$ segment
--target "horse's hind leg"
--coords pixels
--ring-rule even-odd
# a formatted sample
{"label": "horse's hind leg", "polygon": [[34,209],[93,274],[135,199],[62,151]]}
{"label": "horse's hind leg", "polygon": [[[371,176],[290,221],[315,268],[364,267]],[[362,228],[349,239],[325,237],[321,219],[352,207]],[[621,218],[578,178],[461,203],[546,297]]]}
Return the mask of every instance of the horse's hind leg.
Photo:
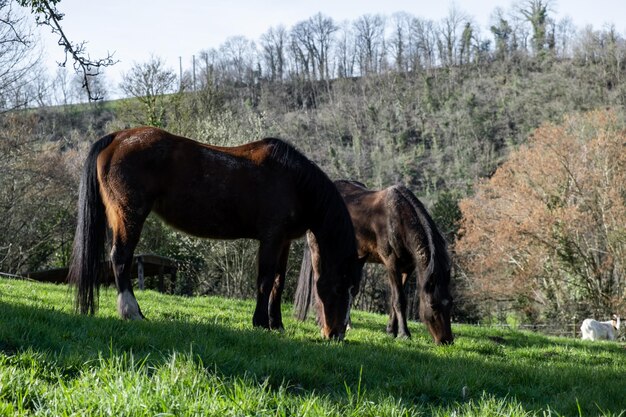
{"label": "horse's hind leg", "polygon": [[282,330],[284,327],[282,320],[281,305],[281,298],[284,287],[290,243],[288,240],[282,250],[278,262],[276,274],[273,287],[270,294],[268,311],[269,315],[269,325],[270,329]]}
{"label": "horse's hind leg", "polygon": [[116,284],[118,292],[117,301],[117,307],[120,317],[124,319],[140,319],[144,318],[137,302],[132,288],[131,275],[131,268],[133,259],[134,251],[139,240],[140,233],[144,222],[147,215],[135,215],[133,220],[126,219],[113,227],[113,237],[111,255]]}
{"label": "horse's hind leg", "polygon": [[113,243],[111,254],[111,258],[118,292],[117,301],[117,307],[120,317],[124,319],[140,319],[144,318],[135,297],[132,286],[130,274],[133,258],[134,246],[124,241],[118,240]]}

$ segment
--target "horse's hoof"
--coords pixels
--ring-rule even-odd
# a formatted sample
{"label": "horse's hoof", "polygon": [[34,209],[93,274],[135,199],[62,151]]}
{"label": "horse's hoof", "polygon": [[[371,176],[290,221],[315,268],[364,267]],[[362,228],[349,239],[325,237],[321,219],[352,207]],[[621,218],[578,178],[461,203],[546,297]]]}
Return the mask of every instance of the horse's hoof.
{"label": "horse's hoof", "polygon": [[145,320],[145,317],[142,315],[121,315],[121,319],[126,320],[132,321],[136,321]]}
{"label": "horse's hoof", "polygon": [[144,318],[144,317],[134,296],[128,291],[123,292],[118,294],[117,305],[118,313],[122,319],[129,320],[140,320]]}
{"label": "horse's hoof", "polygon": [[282,323],[274,324],[275,323],[270,323],[269,329],[278,331],[282,333],[285,331],[284,326]]}
{"label": "horse's hoof", "polygon": [[270,328],[269,323],[269,322],[265,320],[261,320],[256,318],[253,318],[253,327],[269,329]]}
{"label": "horse's hoof", "polygon": [[400,339],[410,339],[411,337],[410,331],[405,327],[404,326],[397,330],[397,338]]}
{"label": "horse's hoof", "polygon": [[125,311],[119,315],[124,320],[138,321],[142,320],[146,320],[145,316],[140,312],[138,314],[135,312]]}

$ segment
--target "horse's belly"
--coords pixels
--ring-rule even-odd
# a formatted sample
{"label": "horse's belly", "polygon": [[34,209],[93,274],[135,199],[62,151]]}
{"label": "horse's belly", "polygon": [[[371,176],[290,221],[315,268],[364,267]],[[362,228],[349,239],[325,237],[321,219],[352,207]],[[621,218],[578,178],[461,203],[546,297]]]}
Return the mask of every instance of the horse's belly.
{"label": "horse's belly", "polygon": [[240,200],[236,202],[214,201],[210,204],[189,201],[185,204],[167,205],[157,202],[153,208],[154,212],[168,224],[175,228],[188,234],[204,238],[225,239],[232,239],[245,238],[258,239],[262,237],[279,236],[290,239],[294,239],[302,236],[307,228],[298,209],[294,207],[287,211],[285,206],[279,207],[272,206],[268,207],[260,201],[254,202]]}
{"label": "horse's belly", "polygon": [[205,238],[226,239],[249,238],[257,238],[256,224],[254,215],[247,216],[241,216],[239,210],[234,209],[228,210],[203,207],[197,204],[189,203],[176,208],[170,207],[165,207],[157,204],[154,209],[155,213],[160,217],[168,224],[177,229],[191,235]]}

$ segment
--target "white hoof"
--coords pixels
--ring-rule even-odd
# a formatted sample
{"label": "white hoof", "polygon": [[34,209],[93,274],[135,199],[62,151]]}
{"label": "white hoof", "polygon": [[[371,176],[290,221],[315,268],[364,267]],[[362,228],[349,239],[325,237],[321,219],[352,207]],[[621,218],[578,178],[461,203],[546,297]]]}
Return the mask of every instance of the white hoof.
{"label": "white hoof", "polygon": [[118,294],[117,303],[117,307],[119,315],[123,319],[137,320],[141,320],[143,317],[140,311],[139,306],[134,296],[128,291],[123,292]]}

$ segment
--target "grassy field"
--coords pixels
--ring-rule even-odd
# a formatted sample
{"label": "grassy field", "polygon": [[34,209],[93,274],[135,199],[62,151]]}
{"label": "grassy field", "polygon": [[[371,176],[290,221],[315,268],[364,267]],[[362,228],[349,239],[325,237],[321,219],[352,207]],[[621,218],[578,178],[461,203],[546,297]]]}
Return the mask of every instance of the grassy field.
{"label": "grassy field", "polygon": [[288,304],[284,309],[286,330],[283,334],[251,328],[253,302],[216,298],[181,298],[148,291],[137,294],[147,321],[127,323],[116,318],[114,290],[102,290],[99,313],[92,317],[75,315],[72,310],[72,299],[67,287],[0,278],[0,415],[67,415],[164,416],[174,415],[257,416],[534,416],[626,416],[626,352],[624,344],[607,342],[590,343],[572,339],[547,337],[527,332],[453,325],[457,340],[452,347],[434,347],[422,324],[410,323],[413,340],[394,340],[384,334],[386,316],[356,312],[352,315],[355,328],[349,332],[345,343],[323,342],[313,321],[301,323],[292,320]]}

